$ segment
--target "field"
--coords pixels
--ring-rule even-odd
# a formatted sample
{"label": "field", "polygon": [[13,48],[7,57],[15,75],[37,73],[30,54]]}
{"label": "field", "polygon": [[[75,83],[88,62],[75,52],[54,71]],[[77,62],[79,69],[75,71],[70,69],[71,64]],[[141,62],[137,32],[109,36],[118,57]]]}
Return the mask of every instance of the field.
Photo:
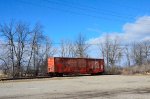
{"label": "field", "polygon": [[0,99],[59,99],[108,99],[150,99],[150,76],[138,75],[133,76],[113,75],[101,75],[99,76],[88,76],[68,77],[62,77],[58,78],[56,77],[52,78],[28,80],[8,81],[1,81],[0,84]]}

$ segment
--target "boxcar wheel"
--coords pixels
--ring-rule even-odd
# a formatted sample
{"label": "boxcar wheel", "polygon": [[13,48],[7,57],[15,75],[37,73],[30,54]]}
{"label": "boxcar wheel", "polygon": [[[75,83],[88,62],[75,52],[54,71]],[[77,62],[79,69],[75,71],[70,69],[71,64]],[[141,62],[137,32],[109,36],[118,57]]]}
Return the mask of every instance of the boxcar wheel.
{"label": "boxcar wheel", "polygon": [[59,75],[58,73],[59,77],[63,77],[63,73],[59,73]]}
{"label": "boxcar wheel", "polygon": [[52,77],[55,75],[53,73],[49,73],[49,76]]}
{"label": "boxcar wheel", "polygon": [[95,73],[91,73],[92,76],[97,75]]}

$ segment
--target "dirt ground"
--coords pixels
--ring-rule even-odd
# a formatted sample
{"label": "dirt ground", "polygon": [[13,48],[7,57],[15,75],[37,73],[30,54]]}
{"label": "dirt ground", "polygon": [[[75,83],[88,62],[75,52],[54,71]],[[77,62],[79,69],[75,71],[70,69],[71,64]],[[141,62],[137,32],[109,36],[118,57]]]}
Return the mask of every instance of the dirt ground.
{"label": "dirt ground", "polygon": [[101,75],[99,76],[88,76],[70,77],[54,78],[50,78],[34,80],[29,80],[9,81],[1,81],[0,84],[0,99],[150,99],[150,76],[133,76],[113,75]]}

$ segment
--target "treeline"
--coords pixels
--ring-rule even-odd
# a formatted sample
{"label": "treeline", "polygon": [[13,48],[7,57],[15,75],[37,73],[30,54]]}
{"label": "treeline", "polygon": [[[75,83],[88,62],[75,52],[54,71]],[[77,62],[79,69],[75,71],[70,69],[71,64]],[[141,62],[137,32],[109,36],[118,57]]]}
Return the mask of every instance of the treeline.
{"label": "treeline", "polygon": [[0,69],[4,71],[4,73],[11,77],[31,76],[44,75],[47,73],[47,61],[48,57],[51,57],[59,52],[59,56],[64,57],[87,57],[87,55],[86,51],[88,47],[89,46],[85,45],[86,40],[81,33],[79,36],[75,42],[66,41],[62,40],[61,43],[60,47],[58,48],[53,47],[52,42],[52,41],[48,36],[44,35],[43,29],[42,25],[38,24],[36,24],[33,26],[26,24],[28,23],[22,22],[15,22],[11,21],[13,22],[2,24],[0,24]]}
{"label": "treeline", "polygon": [[36,24],[32,27],[29,25],[23,22],[12,22],[8,23],[2,24],[0,26],[0,37],[1,43],[0,48],[0,52],[1,68],[7,75],[15,77],[25,76],[30,75],[34,75],[34,76],[38,75],[39,72],[44,73],[46,72],[47,57],[50,56],[51,56],[55,53],[55,49],[52,49],[52,43],[50,39],[46,36],[44,35],[42,26],[40,24]]}
{"label": "treeline", "polygon": [[[104,42],[102,42],[99,46],[100,52],[105,60],[106,64],[106,69],[107,73],[114,74],[128,74],[141,73],[150,72],[150,40],[146,40],[142,41],[138,40],[137,42],[133,42],[123,41],[118,37],[113,38],[108,35],[106,35]],[[128,42],[128,44],[122,44],[125,43]],[[124,65],[121,67],[122,63]]]}
{"label": "treeline", "polygon": [[[38,24],[36,24],[32,26],[24,22],[9,22],[11,23],[0,24],[0,69],[4,71],[4,73],[11,77],[32,76],[45,75],[47,71],[47,58],[56,55],[56,56],[65,57],[90,57],[89,52],[89,50],[92,46],[92,44],[87,44],[87,40],[86,40],[85,36],[80,33],[75,40],[75,41],[66,40],[62,40],[60,41],[60,45],[61,46],[57,47],[54,46],[52,41],[48,36],[44,35],[43,29],[42,25]],[[98,58],[104,58],[105,62],[106,72],[108,72],[113,73],[123,71],[125,72],[130,71],[131,73],[131,69],[127,68],[128,67],[138,66],[139,67],[146,66],[143,71],[148,71],[150,66],[149,67],[150,61],[150,41],[148,40],[146,41],[130,43],[129,45],[122,46],[122,41],[117,37],[112,39],[109,35],[106,35],[105,39],[103,41],[99,41],[97,45],[95,45],[99,50],[100,57]],[[121,66],[124,62],[126,67],[123,70]],[[136,69],[135,72],[137,72]]]}

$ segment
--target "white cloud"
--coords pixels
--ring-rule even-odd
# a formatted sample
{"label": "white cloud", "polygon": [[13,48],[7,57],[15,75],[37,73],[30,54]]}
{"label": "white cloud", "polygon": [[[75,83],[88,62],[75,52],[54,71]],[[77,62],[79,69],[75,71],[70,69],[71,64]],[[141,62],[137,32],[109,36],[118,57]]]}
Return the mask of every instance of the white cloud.
{"label": "white cloud", "polygon": [[145,16],[141,17],[133,23],[127,23],[123,26],[124,34],[124,35],[126,38],[127,40],[129,37],[129,41],[131,39],[136,41],[139,40],[147,40],[145,39],[150,38],[150,16]]}
{"label": "white cloud", "polygon": [[138,18],[135,22],[131,23],[127,23],[123,25],[122,30],[123,32],[121,33],[117,32],[109,33],[105,33],[99,37],[95,38],[91,38],[88,42],[90,43],[94,43],[94,44],[99,42],[100,41],[104,41],[105,35],[108,34],[109,34],[109,35],[112,39],[116,37],[117,36],[124,42],[122,43],[126,43],[134,41],[150,40],[150,16],[145,16]]}

